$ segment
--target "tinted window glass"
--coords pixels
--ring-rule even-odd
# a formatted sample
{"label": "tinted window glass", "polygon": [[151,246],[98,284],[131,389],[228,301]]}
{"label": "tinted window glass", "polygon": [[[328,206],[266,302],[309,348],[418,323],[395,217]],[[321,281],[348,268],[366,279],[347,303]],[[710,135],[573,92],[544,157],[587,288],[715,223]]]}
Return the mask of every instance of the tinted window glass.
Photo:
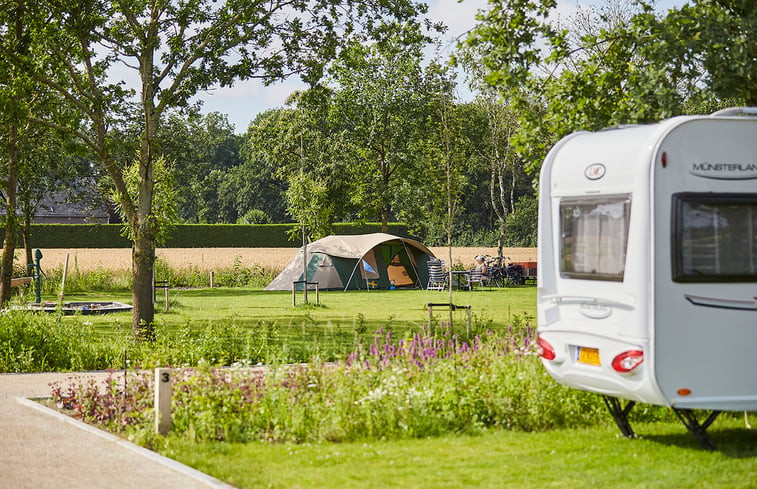
{"label": "tinted window glass", "polygon": [[560,204],[561,234],[561,276],[582,279],[622,281],[624,276],[628,231],[630,216],[630,198],[626,196],[607,196],[609,197],[586,199],[563,199]]}
{"label": "tinted window glass", "polygon": [[757,281],[757,194],[698,194],[684,193],[673,196],[674,220],[673,245],[673,278],[677,281]]}

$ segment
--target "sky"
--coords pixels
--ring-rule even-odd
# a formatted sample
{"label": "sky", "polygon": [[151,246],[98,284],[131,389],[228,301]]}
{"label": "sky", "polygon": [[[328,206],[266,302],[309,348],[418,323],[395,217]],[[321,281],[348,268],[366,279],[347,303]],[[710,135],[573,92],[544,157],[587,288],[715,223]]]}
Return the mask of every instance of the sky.
{"label": "sky", "polygon": [[[269,109],[283,106],[287,98],[292,92],[306,87],[297,77],[291,77],[286,80],[267,87],[256,81],[237,82],[234,86],[200,93],[195,99],[202,102],[202,113],[219,112],[227,115],[230,123],[234,126],[237,133],[245,133],[249,123],[258,114]],[[487,0],[427,0],[429,7],[427,17],[433,21],[442,21],[449,27],[444,37],[444,44],[450,50],[454,48],[456,38],[463,35],[475,25],[475,15],[477,11],[486,7]],[[602,0],[558,0],[556,14],[562,18],[567,18],[579,8],[590,6]],[[658,0],[657,5],[659,11],[684,4],[685,0]],[[460,95],[465,100],[466,94],[463,90]]]}

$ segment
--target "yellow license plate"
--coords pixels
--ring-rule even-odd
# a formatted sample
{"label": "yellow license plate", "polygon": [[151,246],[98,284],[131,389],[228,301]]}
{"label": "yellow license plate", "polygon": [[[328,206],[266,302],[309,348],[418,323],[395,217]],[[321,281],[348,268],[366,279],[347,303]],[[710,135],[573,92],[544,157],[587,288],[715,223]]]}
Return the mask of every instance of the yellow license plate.
{"label": "yellow license plate", "polygon": [[599,349],[595,348],[578,347],[578,363],[581,363],[590,365],[599,366],[600,364]]}

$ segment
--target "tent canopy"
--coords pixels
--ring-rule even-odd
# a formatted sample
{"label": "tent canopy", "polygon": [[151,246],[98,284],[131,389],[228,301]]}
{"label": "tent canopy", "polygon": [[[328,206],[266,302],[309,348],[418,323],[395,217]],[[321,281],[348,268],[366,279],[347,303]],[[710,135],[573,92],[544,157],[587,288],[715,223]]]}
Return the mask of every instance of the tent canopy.
{"label": "tent canopy", "polygon": [[[424,286],[428,279],[427,261],[434,258],[434,254],[418,241],[383,233],[374,233],[362,235],[331,235],[307,245],[307,274],[309,282],[318,282],[321,289],[351,289],[388,288],[392,285],[399,287],[409,287]],[[294,281],[303,281],[304,253],[302,247],[296,256],[274,280],[264,290],[291,290]]]}

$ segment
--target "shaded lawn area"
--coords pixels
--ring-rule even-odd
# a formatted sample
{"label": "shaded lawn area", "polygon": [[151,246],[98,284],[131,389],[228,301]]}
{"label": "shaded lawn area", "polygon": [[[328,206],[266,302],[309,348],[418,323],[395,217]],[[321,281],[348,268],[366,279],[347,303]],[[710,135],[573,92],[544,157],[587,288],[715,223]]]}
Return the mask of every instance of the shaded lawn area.
{"label": "shaded lawn area", "polygon": [[721,416],[709,430],[720,452],[703,451],[680,423],[637,424],[634,428],[643,438],[632,440],[621,438],[608,413],[607,425],[594,428],[531,433],[499,431],[477,436],[465,436],[430,439],[333,444],[195,443],[171,439],[161,453],[241,488],[271,487],[276,488],[461,488],[465,487],[518,488],[545,487],[680,488],[740,488],[757,487],[757,437],[754,431],[746,429],[743,418]]}
{"label": "shaded lawn area", "polygon": [[[277,322],[282,329],[295,329],[307,335],[315,330],[339,331],[349,333],[371,333],[381,327],[390,328],[396,332],[419,329],[427,320],[426,303],[449,303],[448,292],[418,290],[328,291],[320,291],[320,306],[315,306],[315,292],[309,292],[309,305],[302,305],[302,292],[297,295],[298,306],[292,307],[291,292],[278,292],[247,288],[216,288],[208,289],[170,290],[170,312],[164,313],[164,298],[160,290],[156,303],[156,322],[172,329],[190,322],[198,328],[209,322],[234,322],[255,327],[261,322]],[[454,292],[453,300],[456,305],[472,305],[473,321],[480,328],[502,329],[512,322],[516,316],[535,317],[536,286],[522,286],[509,288]],[[131,323],[130,312],[86,317],[101,331],[106,334],[114,330],[114,324],[123,327]],[[130,304],[131,297],[128,292],[103,294],[94,293],[66,295],[66,301],[114,300]],[[455,325],[465,330],[465,311],[456,311],[454,315]],[[437,319],[447,320],[449,314],[444,307],[433,311]]]}

